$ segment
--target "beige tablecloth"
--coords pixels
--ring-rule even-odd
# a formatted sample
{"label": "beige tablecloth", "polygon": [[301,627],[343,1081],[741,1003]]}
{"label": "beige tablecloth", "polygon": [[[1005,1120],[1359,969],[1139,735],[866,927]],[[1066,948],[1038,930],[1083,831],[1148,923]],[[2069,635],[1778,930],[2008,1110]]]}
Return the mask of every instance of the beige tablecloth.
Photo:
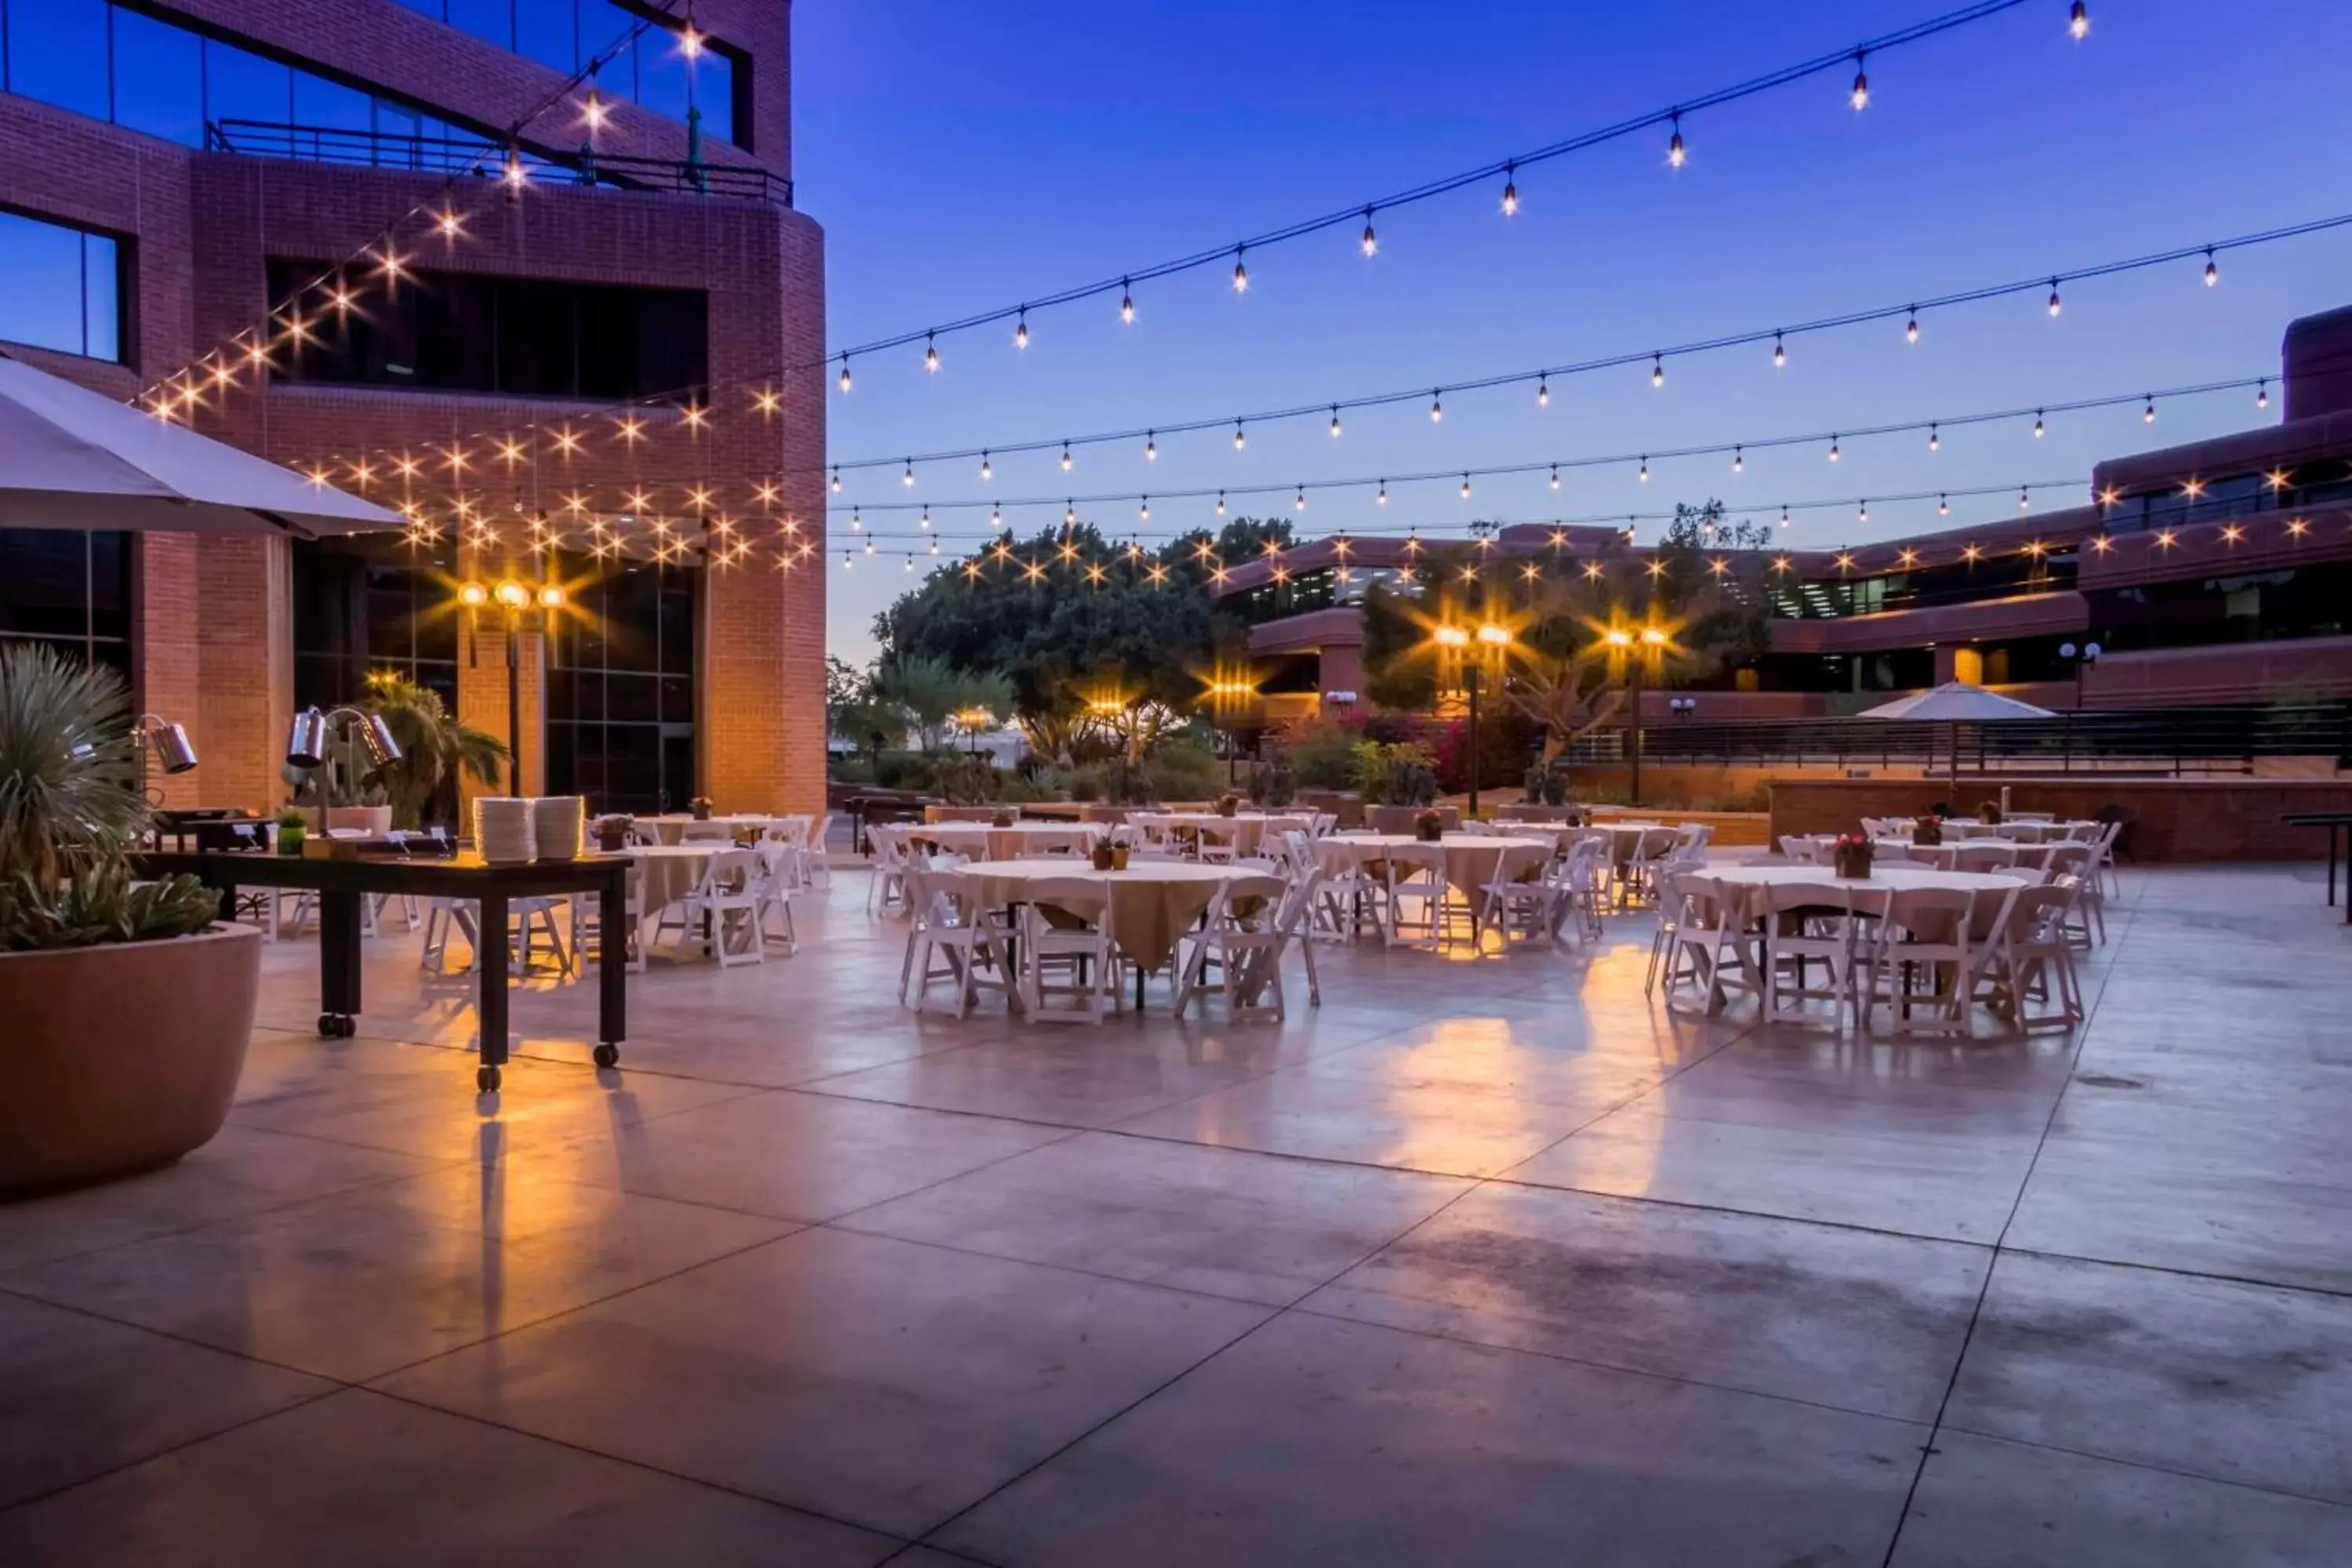
{"label": "beige tablecloth", "polygon": [[1027,900],[1027,889],[1043,880],[1071,878],[1104,882],[1109,887],[1113,942],[1122,955],[1147,972],[1157,972],[1170,962],[1179,936],[1194,923],[1214,898],[1218,886],[1235,874],[1227,868],[1173,862],[1132,865],[1125,871],[1097,872],[1083,862],[1043,858],[976,863],[958,872],[981,904],[996,908]]}
{"label": "beige tablecloth", "polygon": [[[1498,858],[1506,848],[1541,847],[1540,841],[1498,836],[1447,833],[1437,843],[1444,851],[1446,882],[1475,904],[1478,893],[1491,881]],[[1389,850],[1421,843],[1411,835],[1351,834],[1318,839],[1313,847],[1318,864],[1328,872],[1362,867],[1368,869],[1385,861]]]}
{"label": "beige tablecloth", "polygon": [[[679,845],[687,825],[698,820],[688,815],[676,814],[635,817],[638,826],[650,827],[667,847]],[[766,815],[739,814],[727,816],[712,816],[707,822],[726,829],[730,836],[737,827],[756,826],[763,828],[775,819]]]}
{"label": "beige tablecloth", "polygon": [[683,846],[634,847],[621,851],[637,862],[632,870],[641,894],[640,907],[648,916],[688,895],[698,885],[712,854],[730,846],[715,843]]}
{"label": "beige tablecloth", "polygon": [[1104,830],[1101,826],[1024,823],[1001,828],[986,823],[946,823],[908,826],[907,837],[910,844],[924,845],[992,861],[1016,859],[1059,848],[1089,853]]}

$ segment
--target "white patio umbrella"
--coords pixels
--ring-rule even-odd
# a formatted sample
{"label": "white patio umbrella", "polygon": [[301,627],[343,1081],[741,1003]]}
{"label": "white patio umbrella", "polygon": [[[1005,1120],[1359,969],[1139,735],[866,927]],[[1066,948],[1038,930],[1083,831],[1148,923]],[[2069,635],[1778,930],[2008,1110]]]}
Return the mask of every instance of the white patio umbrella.
{"label": "white patio umbrella", "polygon": [[104,530],[283,534],[307,538],[404,526],[400,515],[265,460],[0,353],[0,528]]}
{"label": "white patio umbrella", "polygon": [[1970,683],[1955,681],[1863,711],[1858,717],[1877,720],[1948,723],[1951,727],[1951,780],[1957,784],[1958,763],[1958,727],[1962,723],[1979,723],[2055,717],[2053,711],[2009,698]]}

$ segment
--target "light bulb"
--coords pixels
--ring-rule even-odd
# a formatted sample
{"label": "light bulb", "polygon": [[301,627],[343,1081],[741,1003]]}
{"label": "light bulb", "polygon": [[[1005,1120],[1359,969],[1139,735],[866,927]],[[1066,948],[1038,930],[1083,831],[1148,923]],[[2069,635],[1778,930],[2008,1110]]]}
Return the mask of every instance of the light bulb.
{"label": "light bulb", "polygon": [[914,569],[914,557],[910,552],[905,558],[903,569],[906,573],[911,574]]}
{"label": "light bulb", "polygon": [[1915,312],[1907,319],[1906,331],[1906,342],[1915,344],[1919,341],[1920,330]]}
{"label": "light bulb", "polygon": [[1003,521],[1001,515],[1001,510],[998,506],[992,505],[990,519],[992,530],[1001,530],[1003,526]]}
{"label": "light bulb", "polygon": [[1863,54],[1856,52],[1857,70],[1851,90],[1851,100],[1853,110],[1858,112],[1865,109],[1869,100],[1869,89],[1865,72],[1862,68]]}
{"label": "light bulb", "polygon": [[1679,129],[1679,116],[1677,112],[1673,118],[1674,128],[1670,140],[1667,153],[1667,161],[1671,168],[1678,169],[1684,166],[1686,157],[1685,143]]}
{"label": "light bulb", "polygon": [[992,479],[992,466],[988,452],[984,450],[982,456],[980,477],[982,481],[987,481]]}
{"label": "light bulb", "polygon": [[2203,274],[2204,283],[2210,288],[2216,286],[2220,279],[2218,266],[2211,250],[2206,252],[2207,258]]}
{"label": "light bulb", "polygon": [[936,373],[940,367],[940,360],[933,339],[927,334],[927,346],[925,359],[926,372]]}
{"label": "light bulb", "polygon": [[1537,398],[1539,407],[1547,407],[1549,401],[1548,377],[1539,377],[1539,381]]}
{"label": "light bulb", "polygon": [[854,507],[853,511],[852,529],[854,532],[862,532],[862,508]]}
{"label": "light bulb", "polygon": [[1939,516],[1948,517],[1949,513],[1949,509],[1948,497],[1939,495],[1939,505],[1938,509]]}
{"label": "light bulb", "polygon": [[1123,322],[1131,324],[1136,318],[1136,309],[1131,295],[1131,285],[1128,279],[1122,279],[1122,298],[1120,305],[1120,315]]}
{"label": "light bulb", "polygon": [[1518,209],[1518,199],[1515,181],[1515,165],[1507,165],[1507,182],[1503,192],[1501,203],[1502,212],[1507,217],[1515,216]]}
{"label": "light bulb", "polygon": [[1073,468],[1073,457],[1066,440],[1063,446],[1059,460],[1060,467],[1063,471],[1067,472]]}
{"label": "light bulb", "polygon": [[1779,522],[1779,527],[1785,530],[1790,526],[1790,519],[1788,508],[1784,505]]}
{"label": "light bulb", "polygon": [[1302,486],[1298,489],[1295,500],[1295,510],[1300,511],[1306,510],[1307,501]]}
{"label": "light bulb", "polygon": [[1158,454],[1156,444],[1156,433],[1147,431],[1147,444],[1144,455],[1147,461],[1156,461]]}
{"label": "light bulb", "polygon": [[1372,220],[1373,209],[1368,206],[1365,210],[1366,222],[1361,237],[1361,248],[1363,255],[1369,258],[1378,254],[1378,242]]}
{"label": "light bulb", "polygon": [[912,487],[916,482],[916,477],[909,458],[902,473],[902,485],[906,487]]}
{"label": "light bulb", "polygon": [[2052,318],[2059,317],[2063,309],[2057,281],[2053,278],[2047,303],[2047,312]]}
{"label": "light bulb", "polygon": [[1221,517],[1226,515],[1226,503],[1224,492],[1220,490],[1215,505],[1215,514]]}
{"label": "light bulb", "polygon": [[1141,499],[1139,510],[1139,513],[1140,520],[1148,521],[1150,516],[1150,510],[1148,496]]}
{"label": "light bulb", "polygon": [[2045,426],[2042,411],[2037,410],[2037,416],[2032,433],[2035,438],[2039,439],[2043,437],[2045,434]]}
{"label": "light bulb", "polygon": [[1645,456],[1641,458],[1640,466],[1637,477],[1640,482],[1648,483],[1650,477],[1650,473]]}
{"label": "light bulb", "polygon": [[1244,292],[1248,289],[1249,281],[1244,260],[1244,247],[1236,247],[1236,260],[1233,274],[1233,287],[1236,292]]}
{"label": "light bulb", "polygon": [[2031,502],[2029,490],[2021,487],[2019,498],[2019,505],[2021,511],[2030,510]]}
{"label": "light bulb", "polygon": [[1833,463],[1837,462],[1841,459],[1842,452],[1837,437],[1833,435],[1832,443],[1828,454],[1828,460]]}
{"label": "light bulb", "polygon": [[843,487],[843,480],[837,465],[834,471],[831,483],[831,488],[834,493],[841,493]]}
{"label": "light bulb", "polygon": [[1741,447],[1736,446],[1732,466],[1732,471],[1736,474],[1744,473],[1744,452]]}
{"label": "light bulb", "polygon": [[2146,403],[2143,412],[2143,424],[2152,425],[2156,421],[2157,414],[2151,396]]}
{"label": "light bulb", "polygon": [[1433,391],[1430,416],[1433,423],[1441,423],[1444,416],[1441,396]]}
{"label": "light bulb", "polygon": [[1858,523],[1866,524],[1869,521],[1869,513],[1866,500],[1858,502]]}
{"label": "light bulb", "polygon": [[1065,523],[1066,527],[1074,525],[1076,521],[1074,501],[1066,500]]}
{"label": "light bulb", "polygon": [[1025,351],[1029,343],[1029,333],[1025,322],[1025,309],[1021,315],[1014,336],[1015,348]]}
{"label": "light bulb", "polygon": [[1246,437],[1242,422],[1237,419],[1234,435],[1233,444],[1236,451],[1244,449],[1246,445]]}
{"label": "light bulb", "polygon": [[845,353],[842,357],[842,363],[838,379],[839,391],[845,394],[851,391],[853,383],[848,356]]}
{"label": "light bulb", "polygon": [[1938,430],[1935,425],[1931,424],[1930,432],[1927,443],[1928,448],[1931,452],[1938,451],[1940,447],[1940,438]]}
{"label": "light bulb", "polygon": [[2255,405],[2258,410],[2266,410],[2269,405],[2266,379],[2258,384],[2258,392]]}
{"label": "light bulb", "polygon": [[935,537],[928,545],[928,552],[934,555],[940,553],[938,542]]}
{"label": "light bulb", "polygon": [[1549,475],[1549,488],[1556,491],[1560,488],[1560,481],[1558,467],[1555,463],[1551,468]]}
{"label": "light bulb", "polygon": [[931,521],[927,504],[923,509],[918,525],[924,531],[929,531],[931,526]]}
{"label": "light bulb", "polygon": [[1661,356],[1654,354],[1653,374],[1651,379],[1654,389],[1662,388],[1665,380]]}
{"label": "light bulb", "polygon": [[1382,506],[1388,505],[1389,497],[1384,479],[1381,479],[1376,500],[1376,504]]}
{"label": "light bulb", "polygon": [[1339,438],[1343,434],[1343,426],[1336,405],[1332,410],[1329,426],[1329,433],[1333,438]]}
{"label": "light bulb", "polygon": [[1776,331],[1774,349],[1772,353],[1772,363],[1776,370],[1785,369],[1786,360],[1785,348],[1780,333]]}
{"label": "light bulb", "polygon": [[869,556],[876,552],[872,539],[869,535],[866,540],[864,545],[864,552]]}
{"label": "light bulb", "polygon": [[2085,0],[2074,0],[2071,9],[2068,29],[2072,37],[2079,41],[2086,37],[2090,25]]}
{"label": "light bulb", "polygon": [[1463,478],[1460,489],[1460,498],[1465,500],[1469,500],[1472,494],[1472,486],[1469,477],[1465,472]]}

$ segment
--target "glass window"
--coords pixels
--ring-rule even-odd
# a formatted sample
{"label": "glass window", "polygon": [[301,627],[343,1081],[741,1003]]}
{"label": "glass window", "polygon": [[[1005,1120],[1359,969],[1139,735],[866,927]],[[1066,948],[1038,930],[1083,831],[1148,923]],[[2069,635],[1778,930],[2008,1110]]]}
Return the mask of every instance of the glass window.
{"label": "glass window", "polygon": [[616,570],[580,556],[565,556],[551,572],[570,581],[594,578],[576,595],[550,645],[548,753],[550,789],[587,795],[593,810],[651,811],[683,805],[695,795],[693,629],[700,573],[688,569],[634,563]]}
{"label": "glass window", "polygon": [[6,90],[103,121],[110,117],[109,67],[110,47],[107,0],[20,0],[6,6]]}
{"label": "glass window", "polygon": [[0,339],[109,361],[121,358],[122,283],[119,242],[115,238],[0,209],[0,275],[7,283],[0,291]]}
{"label": "glass window", "polygon": [[203,39],[204,82],[205,112],[211,121],[241,120],[284,125],[294,119],[293,72],[288,65],[270,61],[218,40]]}
{"label": "glass window", "polygon": [[0,642],[35,640],[129,674],[129,536],[116,532],[0,529]]}
{"label": "glass window", "polygon": [[202,146],[205,117],[200,40],[196,35],[137,12],[117,7],[113,17],[113,109],[118,124],[189,146]]}

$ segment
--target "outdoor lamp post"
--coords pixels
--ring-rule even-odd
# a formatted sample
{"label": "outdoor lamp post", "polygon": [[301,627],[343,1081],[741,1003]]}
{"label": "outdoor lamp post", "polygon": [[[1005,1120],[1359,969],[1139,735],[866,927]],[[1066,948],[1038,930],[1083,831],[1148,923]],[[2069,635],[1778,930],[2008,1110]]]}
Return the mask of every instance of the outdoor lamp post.
{"label": "outdoor lamp post", "polygon": [[1641,804],[1643,739],[1642,700],[1643,680],[1651,664],[1660,659],[1669,640],[1664,632],[1654,626],[1646,626],[1636,631],[1613,626],[1604,634],[1604,642],[1612,651],[1612,658],[1625,660],[1631,701],[1630,804],[1637,807]]}
{"label": "outdoor lamp post", "polygon": [[459,587],[458,599],[468,614],[469,664],[475,656],[471,638],[480,611],[494,601],[504,617],[508,699],[509,795],[520,796],[520,640],[525,628],[546,633],[552,616],[565,603],[562,587],[547,583],[534,590],[509,577],[491,586],[470,581]]}
{"label": "outdoor lamp post", "polygon": [[1486,621],[1474,629],[1450,624],[1439,626],[1433,636],[1444,654],[1460,660],[1467,706],[1467,773],[1466,812],[1475,818],[1479,805],[1479,746],[1480,695],[1482,667],[1490,660],[1499,667],[1513,639],[1509,629],[1498,624]]}
{"label": "outdoor lamp post", "polygon": [[2075,676],[2075,709],[2078,712],[2084,706],[2084,685],[2086,668],[2097,664],[2104,651],[2097,642],[2087,642],[2080,647],[2070,641],[2061,645],[2058,650],[2061,658],[2073,663]]}

